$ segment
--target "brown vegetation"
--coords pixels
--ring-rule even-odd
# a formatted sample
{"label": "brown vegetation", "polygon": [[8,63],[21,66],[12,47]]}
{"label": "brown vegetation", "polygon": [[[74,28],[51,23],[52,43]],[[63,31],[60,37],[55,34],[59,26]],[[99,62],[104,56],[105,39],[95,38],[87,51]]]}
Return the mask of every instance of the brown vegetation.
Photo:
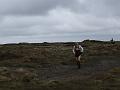
{"label": "brown vegetation", "polygon": [[75,59],[73,54],[72,53],[72,49],[73,43],[56,43],[50,44],[52,43],[34,44],[26,43],[10,45],[1,45],[0,48],[0,89],[3,90],[57,90],[81,90],[119,90],[120,86],[120,59],[119,61],[120,53],[120,44],[118,43],[112,44],[110,43],[90,41],[84,41],[84,42],[80,44],[85,48],[84,53],[82,56],[82,68],[79,70],[76,65],[74,61]]}

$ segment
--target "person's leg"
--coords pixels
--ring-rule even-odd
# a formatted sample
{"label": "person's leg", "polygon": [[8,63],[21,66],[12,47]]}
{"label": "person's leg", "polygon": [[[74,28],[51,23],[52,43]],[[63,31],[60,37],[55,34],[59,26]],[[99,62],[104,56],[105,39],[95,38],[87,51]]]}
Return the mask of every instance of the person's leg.
{"label": "person's leg", "polygon": [[81,67],[80,62],[81,55],[80,57],[79,55],[78,60],[78,68],[80,68]]}
{"label": "person's leg", "polygon": [[80,69],[80,57],[76,57],[76,60],[78,68]]}
{"label": "person's leg", "polygon": [[75,57],[76,61],[77,66],[78,64],[78,57]]}
{"label": "person's leg", "polygon": [[78,58],[79,63],[81,59],[81,54]]}

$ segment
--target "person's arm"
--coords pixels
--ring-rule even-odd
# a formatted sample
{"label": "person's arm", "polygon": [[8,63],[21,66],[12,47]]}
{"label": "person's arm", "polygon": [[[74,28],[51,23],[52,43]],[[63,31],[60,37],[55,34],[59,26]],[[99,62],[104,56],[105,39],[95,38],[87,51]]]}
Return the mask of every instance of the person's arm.
{"label": "person's arm", "polygon": [[73,48],[73,54],[75,54],[75,45]]}
{"label": "person's arm", "polygon": [[81,47],[81,52],[85,51],[84,50],[82,46]]}

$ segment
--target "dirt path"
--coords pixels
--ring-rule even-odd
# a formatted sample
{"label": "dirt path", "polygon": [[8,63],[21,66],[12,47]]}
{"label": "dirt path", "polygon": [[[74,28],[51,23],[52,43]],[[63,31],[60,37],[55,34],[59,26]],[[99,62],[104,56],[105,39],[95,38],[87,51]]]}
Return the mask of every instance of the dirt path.
{"label": "dirt path", "polygon": [[38,71],[37,74],[39,75],[39,79],[42,80],[65,80],[69,79],[67,80],[74,79],[85,79],[89,78],[94,75],[98,73],[104,72],[109,70],[115,67],[119,67],[119,62],[116,60],[112,61],[114,60],[108,60],[110,61],[106,60],[100,60],[102,61],[95,63],[97,64],[92,65],[88,63],[86,64],[82,64],[81,70],[80,68],[79,70],[75,64],[71,65],[42,65],[44,66],[40,68],[36,71]]}

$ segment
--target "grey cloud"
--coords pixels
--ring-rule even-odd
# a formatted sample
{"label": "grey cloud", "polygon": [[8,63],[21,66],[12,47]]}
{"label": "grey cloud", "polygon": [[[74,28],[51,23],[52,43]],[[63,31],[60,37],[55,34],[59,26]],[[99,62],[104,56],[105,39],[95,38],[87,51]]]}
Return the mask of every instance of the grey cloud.
{"label": "grey cloud", "polygon": [[48,14],[49,11],[56,8],[60,7],[69,9],[73,11],[74,12],[90,14],[100,16],[120,16],[120,11],[117,10],[120,8],[120,1],[118,0],[0,0],[0,14],[3,15],[15,15],[13,16],[18,15],[43,15]]}
{"label": "grey cloud", "polygon": [[119,39],[120,33],[120,12],[118,8],[119,8],[120,1],[118,0],[0,0],[0,42],[15,42],[26,41],[30,42],[35,41],[35,42],[44,41],[60,41],[64,40],[69,41],[79,40],[88,39],[100,39],[104,40],[107,39],[107,40],[112,38],[110,37],[116,37],[114,38]]}
{"label": "grey cloud", "polygon": [[118,10],[120,7],[120,1],[118,0],[86,0],[86,6],[88,9],[89,13],[90,13],[97,16],[101,16],[105,17],[103,16],[110,17],[108,16],[112,17],[111,16],[115,17],[116,16],[120,16],[120,11]]}
{"label": "grey cloud", "polygon": [[0,14],[7,15],[37,15],[44,14],[48,13],[48,11],[56,8],[57,7],[72,8],[70,9],[74,8],[79,5],[77,0],[1,0],[0,3]]}

